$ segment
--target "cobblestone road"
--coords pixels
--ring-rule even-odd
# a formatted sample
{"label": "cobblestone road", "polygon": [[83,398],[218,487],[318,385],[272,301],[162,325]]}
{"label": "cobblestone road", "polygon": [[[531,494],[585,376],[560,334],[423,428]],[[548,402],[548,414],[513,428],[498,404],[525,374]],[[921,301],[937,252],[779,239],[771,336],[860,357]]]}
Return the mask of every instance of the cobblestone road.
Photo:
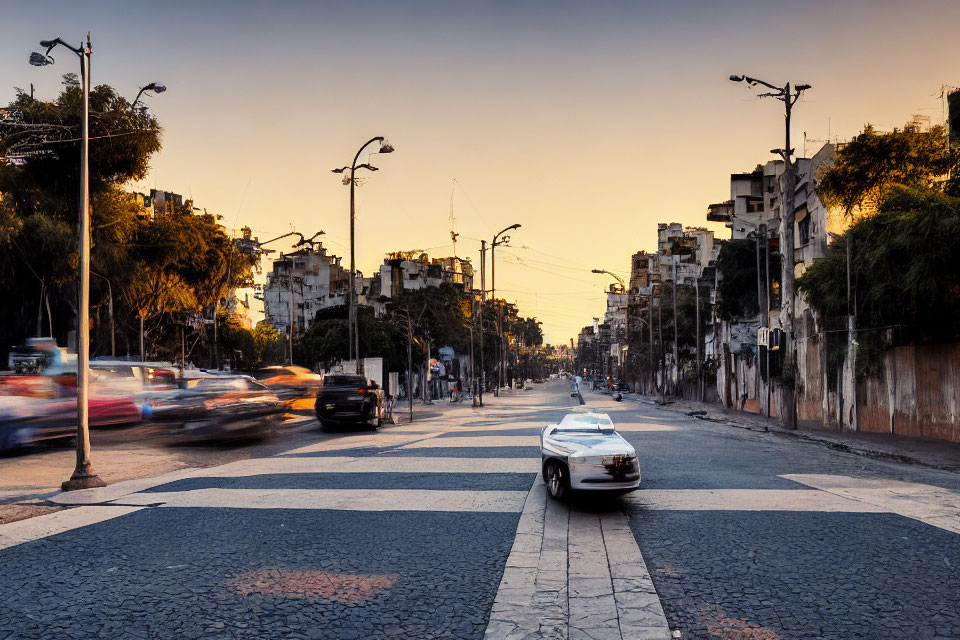
{"label": "cobblestone road", "polygon": [[960,638],[960,475],[864,458],[797,441],[701,422],[633,402],[615,403],[600,394],[587,394],[587,408],[608,411],[642,457],[643,489],[612,500],[588,497],[561,504],[546,499],[538,473],[538,428],[575,408],[561,384],[532,393],[507,395],[481,411],[457,406],[432,419],[380,432],[298,438],[295,449],[203,469],[187,469],[54,498],[77,506],[0,527],[0,639],[69,638],[457,638],[666,639],[676,630],[682,638],[764,640],[823,638]]}

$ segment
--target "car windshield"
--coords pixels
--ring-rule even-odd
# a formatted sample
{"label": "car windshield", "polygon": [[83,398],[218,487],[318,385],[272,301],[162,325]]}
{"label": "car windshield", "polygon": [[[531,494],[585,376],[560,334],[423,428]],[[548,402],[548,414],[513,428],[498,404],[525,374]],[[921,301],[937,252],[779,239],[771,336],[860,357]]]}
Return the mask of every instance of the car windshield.
{"label": "car windshield", "polygon": [[581,415],[569,415],[564,418],[557,427],[556,431],[566,433],[574,432],[577,433],[596,433],[600,431],[613,431],[614,427],[610,418],[604,415],[585,414]]}

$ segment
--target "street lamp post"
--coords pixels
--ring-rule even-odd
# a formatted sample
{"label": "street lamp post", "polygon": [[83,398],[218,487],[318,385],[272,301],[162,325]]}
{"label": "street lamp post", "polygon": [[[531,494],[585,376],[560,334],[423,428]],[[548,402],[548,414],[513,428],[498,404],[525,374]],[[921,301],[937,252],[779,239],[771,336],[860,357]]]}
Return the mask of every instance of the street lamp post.
{"label": "street lamp post", "polygon": [[782,214],[781,235],[781,253],[784,258],[782,270],[781,292],[781,303],[784,313],[785,342],[783,349],[785,354],[783,372],[789,379],[782,389],[780,413],[783,425],[789,429],[796,429],[796,411],[795,402],[796,370],[793,351],[794,347],[794,255],[795,189],[797,169],[792,159],[793,151],[790,140],[790,131],[792,108],[804,91],[812,87],[807,84],[798,84],[793,87],[788,82],[782,87],[748,76],[731,75],[730,80],[736,82],[745,82],[751,87],[761,85],[772,91],[760,94],[759,97],[771,97],[785,103],[785,148],[772,150],[783,158],[785,165],[783,188],[784,205]]}
{"label": "street lamp post", "polygon": [[[754,227],[756,242],[757,285],[758,289],[758,305],[760,316],[760,328],[768,328],[768,315],[770,310],[769,297],[770,280],[769,265],[769,240],[766,222],[756,224],[740,219],[742,223]],[[769,343],[766,349],[765,363],[767,379],[764,384],[765,390],[765,411],[766,417],[770,417],[770,392]],[[765,260],[763,269],[761,269],[761,242],[763,243]],[[737,216],[732,216],[733,225],[736,226]],[[758,376],[758,388],[760,384],[761,376]],[[739,230],[745,231],[745,227]]]}
{"label": "street lamp post", "polygon": [[[595,274],[605,274],[610,276],[616,280],[621,286],[622,290],[626,291],[626,285],[623,279],[618,275],[610,271],[603,269],[592,269],[591,272]],[[620,339],[619,330],[615,322],[612,329],[613,338],[618,340]],[[604,361],[608,358],[609,354],[605,354]]]}
{"label": "street lamp post", "polygon": [[[520,228],[521,224],[514,224],[493,235],[493,240],[490,246],[491,258],[491,298],[495,303],[495,247],[501,245],[505,245],[509,243],[510,237],[504,234],[509,231]],[[499,371],[497,379],[497,386],[495,390],[498,396],[500,386],[503,386],[504,374],[505,355],[501,357],[504,348],[502,330],[502,309],[499,304],[497,307],[497,328],[500,345],[498,349]]]}
{"label": "street lamp post", "polygon": [[79,57],[81,65],[82,104],[80,172],[79,249],[79,267],[80,285],[78,305],[79,309],[77,350],[78,354],[77,385],[77,445],[75,469],[70,479],[61,484],[64,491],[106,486],[92,467],[90,455],[88,399],[89,385],[89,325],[90,231],[89,208],[89,109],[91,44],[89,33],[85,43],[76,48],[59,38],[41,41],[39,46],[47,48],[45,55],[35,52],[30,55],[30,63],[35,66],[45,66],[55,62],[50,56],[50,51],[59,45],[68,49]]}
{"label": "street lamp post", "polygon": [[116,357],[115,333],[114,314],[114,309],[112,291],[112,287],[109,279],[102,275],[91,270],[90,273],[104,280],[107,284],[108,288],[109,304],[108,308],[111,334],[111,357]]}
{"label": "street lamp post", "polygon": [[166,91],[167,89],[165,85],[155,82],[151,82],[140,89],[135,99],[131,104],[131,111],[135,108],[144,92],[151,91],[158,94]]}
{"label": "street lamp post", "polygon": [[355,190],[356,182],[355,173],[357,169],[379,170],[368,163],[358,165],[357,163],[361,154],[367,147],[376,142],[380,144],[380,148],[376,153],[390,153],[394,151],[394,147],[382,136],[377,136],[366,142],[357,152],[351,165],[331,170],[335,173],[344,173],[349,171],[349,176],[344,176],[343,182],[350,185],[350,262],[348,308],[349,346],[349,358],[356,361],[358,373],[362,373],[362,364],[359,357],[359,343],[356,304],[355,279]]}

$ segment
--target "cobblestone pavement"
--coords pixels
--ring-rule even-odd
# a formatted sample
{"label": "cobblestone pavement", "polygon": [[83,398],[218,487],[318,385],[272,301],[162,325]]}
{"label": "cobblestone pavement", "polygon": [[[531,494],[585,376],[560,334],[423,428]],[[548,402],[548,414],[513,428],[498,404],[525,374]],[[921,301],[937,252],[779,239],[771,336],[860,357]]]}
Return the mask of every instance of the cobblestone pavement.
{"label": "cobblestone pavement", "polygon": [[[548,504],[539,479],[538,433],[541,425],[564,414],[571,402],[565,393],[509,394],[481,411],[456,406],[442,416],[374,434],[362,433],[325,437],[270,457],[237,460],[211,468],[174,470],[159,476],[121,481],[105,488],[52,496],[50,500],[65,510],[0,527],[0,638],[482,638],[499,590],[513,578],[503,572],[516,547],[521,513],[545,512]],[[643,606],[660,607],[623,514],[590,515],[580,524],[565,504],[552,503],[550,530],[539,529],[556,562],[563,553],[563,575],[553,594],[563,593],[564,616],[556,628],[567,638],[567,610],[575,629],[612,631],[621,639],[617,618]],[[569,562],[573,590],[567,607],[567,529],[573,542]],[[607,590],[595,586],[605,570]]]}
{"label": "cobblestone pavement", "polygon": [[619,426],[648,424],[647,431],[620,430],[639,449],[644,488],[624,499],[624,505],[671,627],[684,638],[741,640],[935,638],[960,638],[960,475],[919,466],[876,460],[773,435],[711,424],[644,405],[616,403],[600,394],[587,394],[587,405],[608,410]]}
{"label": "cobblestone pavement", "polygon": [[642,457],[643,489],[624,497],[582,496],[564,504],[547,499],[538,472],[537,432],[577,406],[560,384],[535,392],[506,394],[481,410],[455,406],[429,419],[379,432],[303,437],[290,449],[201,469],[184,469],[50,498],[60,511],[0,526],[0,640],[44,638],[310,638],[665,639],[671,637],[743,640],[960,637],[960,474],[872,459],[754,432],[702,422],[659,409],[588,393],[586,408],[608,411]]}

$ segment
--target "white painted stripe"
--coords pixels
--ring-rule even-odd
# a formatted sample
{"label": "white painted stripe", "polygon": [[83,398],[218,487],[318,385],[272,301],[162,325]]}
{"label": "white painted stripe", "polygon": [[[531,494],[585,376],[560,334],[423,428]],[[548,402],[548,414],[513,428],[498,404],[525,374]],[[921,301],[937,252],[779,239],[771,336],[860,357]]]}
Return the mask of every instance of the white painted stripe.
{"label": "white painted stripe", "polygon": [[412,443],[400,448],[405,449],[430,448],[444,448],[449,447],[460,448],[483,447],[518,447],[539,446],[539,436],[535,435],[523,436],[452,436],[432,438]]}
{"label": "white painted stripe", "polygon": [[308,457],[282,457],[277,457],[242,460],[215,467],[202,469],[182,470],[154,477],[121,482],[102,488],[60,493],[50,498],[53,502],[65,505],[98,504],[114,501],[123,502],[125,496],[175,481],[190,478],[248,477],[260,475],[314,473],[510,473],[536,473],[540,471],[540,458],[464,458],[403,456],[340,457],[330,456]]}
{"label": "white painted stripe", "polygon": [[670,640],[671,632],[654,585],[633,533],[623,512],[601,513],[600,518],[620,628],[621,637],[640,640]]}
{"label": "white painted stripe", "polygon": [[111,506],[90,506],[63,510],[57,512],[0,525],[0,549],[5,548],[101,522],[138,511],[143,507]]}
{"label": "white painted stripe", "polygon": [[526,493],[521,491],[399,490],[389,489],[381,490],[359,489],[344,490],[276,489],[234,489],[207,488],[180,492],[164,493],[160,492],[134,494],[123,499],[124,504],[147,505],[161,503],[165,507],[189,507],[255,509],[320,509],[358,511],[397,511],[496,512],[513,513],[521,511]]}
{"label": "white painted stripe", "polygon": [[648,432],[671,431],[678,430],[678,427],[666,424],[650,423],[617,423],[615,427],[617,431],[624,432]]}
{"label": "white painted stripe", "polygon": [[789,474],[782,477],[816,488],[835,496],[872,505],[881,510],[917,520],[954,533],[960,533],[960,492],[931,485],[876,478],[866,478],[821,474]]}
{"label": "white painted stripe", "polygon": [[371,448],[399,446],[426,438],[432,438],[440,435],[444,431],[419,430],[411,433],[371,433],[352,435],[345,435],[323,440],[319,442],[294,449],[285,451],[282,455],[328,452],[356,448]]}
{"label": "white painted stripe", "polygon": [[874,505],[821,491],[800,489],[793,490],[722,489],[712,490],[642,490],[629,494],[629,499],[644,508],[655,510],[706,510],[775,511],[865,512],[869,513],[884,512],[889,510]]}

